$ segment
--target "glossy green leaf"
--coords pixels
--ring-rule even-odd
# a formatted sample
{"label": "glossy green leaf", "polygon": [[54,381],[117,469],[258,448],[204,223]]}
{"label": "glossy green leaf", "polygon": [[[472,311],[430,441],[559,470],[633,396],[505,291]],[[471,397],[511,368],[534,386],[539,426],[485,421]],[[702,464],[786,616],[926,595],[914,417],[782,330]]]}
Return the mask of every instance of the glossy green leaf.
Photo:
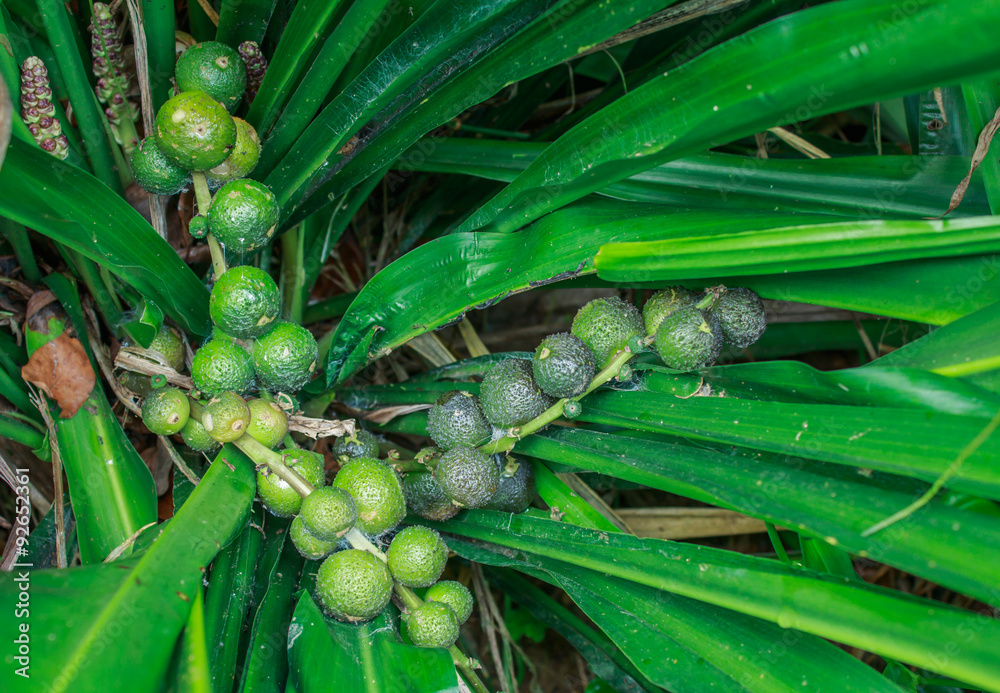
{"label": "glossy green leaf", "polygon": [[[178,514],[164,526],[154,544],[140,556],[127,561],[60,570],[36,571],[30,575],[31,679],[8,677],[8,691],[37,691],[37,681],[45,681],[52,692],[102,690],[113,680],[116,686],[135,692],[159,691],[177,639],[187,619],[205,569],[220,549],[241,532],[255,492],[254,468],[248,459],[237,451],[228,448],[222,451]],[[15,603],[19,589],[10,572],[0,580],[0,594],[6,603]],[[14,618],[0,620],[4,641],[13,641],[17,624]],[[122,652],[129,652],[128,665],[123,667]]]}
{"label": "glossy green leaf", "polygon": [[620,531],[616,525],[606,518],[601,513],[578,494],[564,481],[557,476],[542,462],[533,463],[538,496],[548,505],[554,515],[567,522],[594,529],[616,532]]}
{"label": "glossy green leaf", "polygon": [[248,40],[253,41],[259,44],[264,38],[268,23],[278,0],[222,0],[219,10],[219,21],[215,40],[234,47]]}
{"label": "glossy green leaf", "polygon": [[150,85],[153,109],[157,110],[168,98],[171,85],[170,78],[172,76],[176,59],[174,31],[175,27],[174,5],[166,0],[141,0],[142,14],[142,26],[145,34]]}
{"label": "glossy green leaf", "polygon": [[179,693],[212,693],[212,678],[205,625],[205,607],[202,589],[195,589],[195,596],[188,619],[181,637],[180,647],[178,652],[175,690]]}

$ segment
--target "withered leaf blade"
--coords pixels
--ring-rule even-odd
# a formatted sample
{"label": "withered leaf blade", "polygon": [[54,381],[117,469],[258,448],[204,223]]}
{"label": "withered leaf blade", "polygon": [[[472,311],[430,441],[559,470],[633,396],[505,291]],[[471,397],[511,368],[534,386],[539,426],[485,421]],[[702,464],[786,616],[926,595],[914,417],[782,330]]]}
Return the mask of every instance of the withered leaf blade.
{"label": "withered leaf blade", "polygon": [[94,373],[84,348],[79,340],[65,333],[36,350],[21,371],[23,378],[38,387],[57,402],[61,409],[60,418],[69,418],[75,415],[92,391],[96,381]]}

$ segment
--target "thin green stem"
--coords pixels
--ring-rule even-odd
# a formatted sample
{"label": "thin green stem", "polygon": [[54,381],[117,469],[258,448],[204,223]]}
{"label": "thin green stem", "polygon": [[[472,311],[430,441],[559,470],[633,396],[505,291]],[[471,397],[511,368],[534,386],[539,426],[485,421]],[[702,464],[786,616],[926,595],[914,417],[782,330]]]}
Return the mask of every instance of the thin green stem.
{"label": "thin green stem", "polygon": [[475,672],[470,661],[455,645],[449,650],[452,654],[454,663],[462,673],[468,683],[476,693],[491,693]]}
{"label": "thin green stem", "polygon": [[284,456],[263,445],[247,434],[244,434],[233,443],[257,464],[264,464],[275,474],[284,481],[299,494],[304,497],[312,493],[316,488],[284,463]]}
{"label": "thin green stem", "polygon": [[[192,177],[199,214],[206,215],[212,203],[212,198],[204,172],[194,171]],[[211,254],[213,267],[216,279],[226,272],[227,268],[224,252],[221,245],[210,231],[207,235],[207,239]]]}
{"label": "thin green stem", "polygon": [[776,528],[773,523],[767,523],[766,521],[765,525],[768,536],[772,544],[779,559],[790,566],[792,563],[784,547]]}
{"label": "thin green stem", "polygon": [[40,448],[44,441],[44,435],[32,427],[3,415],[0,415],[0,437],[6,438],[22,444],[32,449],[36,449]]}

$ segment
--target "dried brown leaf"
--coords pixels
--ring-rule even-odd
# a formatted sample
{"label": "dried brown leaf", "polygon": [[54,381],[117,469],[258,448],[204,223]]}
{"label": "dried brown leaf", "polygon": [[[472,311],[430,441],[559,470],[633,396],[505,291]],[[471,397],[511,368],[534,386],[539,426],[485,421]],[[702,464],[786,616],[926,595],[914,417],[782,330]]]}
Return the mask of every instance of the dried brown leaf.
{"label": "dried brown leaf", "polygon": [[57,402],[61,409],[60,418],[69,418],[75,415],[92,391],[96,380],[95,375],[83,346],[79,340],[64,333],[36,350],[21,371],[23,379],[37,386]]}
{"label": "dried brown leaf", "polygon": [[985,158],[989,150],[993,138],[1000,126],[1000,109],[998,109],[991,120],[985,125],[978,139],[977,146],[972,156],[970,168],[967,174],[959,184],[953,194],[948,208],[939,218],[946,216],[960,205],[970,183],[972,175]]}

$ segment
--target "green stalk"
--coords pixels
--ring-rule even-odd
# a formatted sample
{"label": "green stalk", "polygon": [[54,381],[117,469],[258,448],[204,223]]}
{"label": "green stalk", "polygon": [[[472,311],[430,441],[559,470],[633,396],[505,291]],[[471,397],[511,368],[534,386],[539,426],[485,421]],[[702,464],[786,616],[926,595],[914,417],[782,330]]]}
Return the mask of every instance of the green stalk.
{"label": "green stalk", "polygon": [[[192,176],[199,214],[206,215],[212,203],[212,198],[204,172],[192,172]],[[227,269],[224,251],[213,234],[210,231],[207,235],[207,239],[210,250],[216,281]]]}
{"label": "green stalk", "polygon": [[285,304],[289,312],[291,320],[298,324],[302,324],[304,298],[303,294],[304,274],[304,230],[301,224],[292,228],[281,237],[282,251],[282,291]]}

